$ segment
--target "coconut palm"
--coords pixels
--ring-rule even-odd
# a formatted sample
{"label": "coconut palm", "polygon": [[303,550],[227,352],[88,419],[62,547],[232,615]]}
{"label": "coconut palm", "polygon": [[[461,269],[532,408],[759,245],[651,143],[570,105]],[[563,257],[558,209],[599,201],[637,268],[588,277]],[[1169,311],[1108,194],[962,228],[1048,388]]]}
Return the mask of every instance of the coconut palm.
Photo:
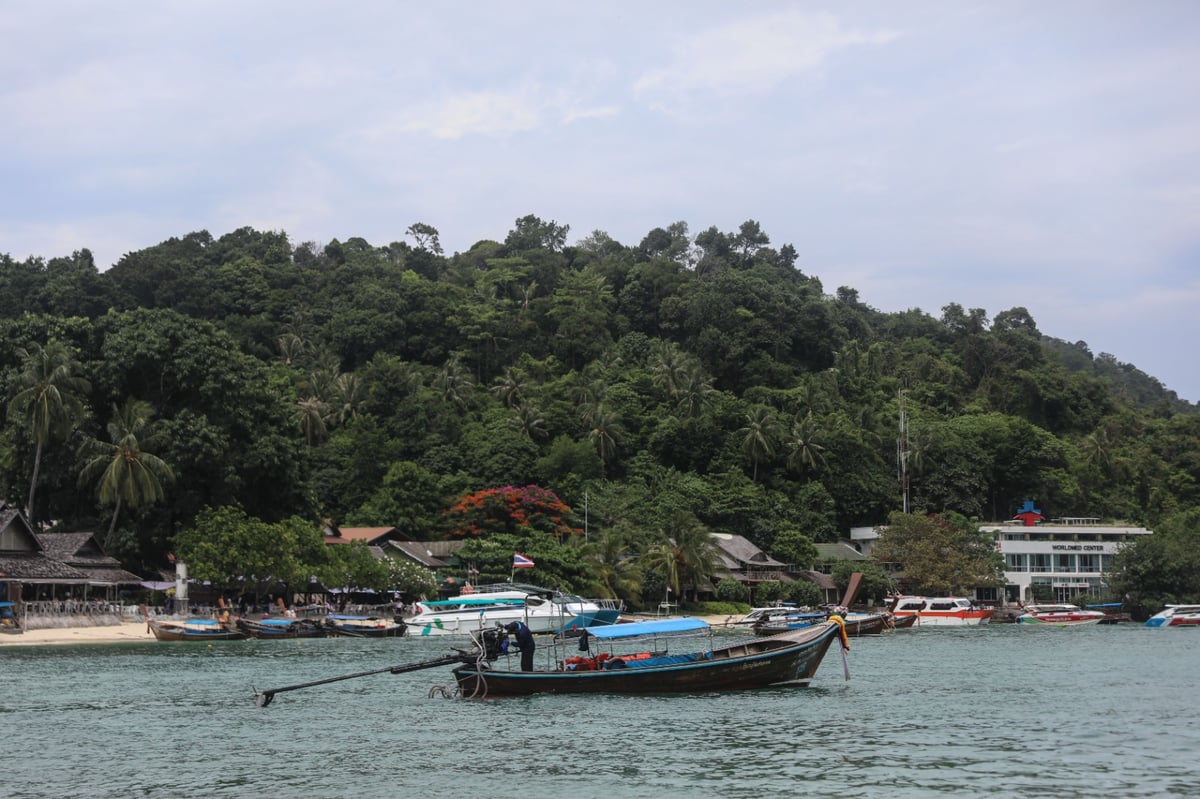
{"label": "coconut palm", "polygon": [[474,388],[474,383],[467,370],[463,368],[461,360],[456,356],[446,362],[434,382],[434,387],[439,393],[444,401],[457,407],[461,410],[466,410],[467,401]]}
{"label": "coconut palm", "polygon": [[105,540],[105,547],[111,546],[118,518],[123,507],[135,509],[164,499],[163,483],[174,480],[174,472],[163,460],[142,448],[158,443],[150,427],[154,412],[149,403],[131,398],[120,407],[113,405],[113,416],[107,425],[108,443],[91,437],[81,445],[80,454],[87,459],[79,477],[81,487],[97,479],[96,492],[101,505],[114,505],[113,515]]}
{"label": "coconut palm", "polygon": [[8,405],[8,415],[10,420],[17,416],[24,417],[36,446],[33,470],[28,497],[27,512],[29,519],[33,520],[35,495],[43,451],[46,445],[54,441],[65,439],[87,413],[82,397],[91,390],[90,382],[77,374],[83,367],[63,343],[52,339],[44,347],[37,344],[16,350],[22,361],[22,369],[17,379],[20,389]]}
{"label": "coconut palm", "polygon": [[678,576],[684,590],[690,589],[693,600],[696,596],[699,586],[713,573],[719,554],[708,528],[691,513],[684,511],[677,511],[672,514],[663,530],[671,544],[676,557]]}
{"label": "coconut palm", "polygon": [[757,470],[760,462],[768,460],[774,456],[774,439],[776,434],[777,422],[774,413],[768,408],[759,407],[746,415],[747,425],[737,432],[743,437],[743,450],[753,465],[753,480],[757,480]]}
{"label": "coconut palm", "polygon": [[328,430],[326,422],[329,412],[329,408],[327,404],[315,396],[311,396],[306,399],[296,402],[294,406],[294,416],[304,433],[306,442],[310,447],[324,439]]}
{"label": "coconut palm", "polygon": [[788,451],[787,464],[789,468],[803,473],[825,464],[823,433],[812,413],[808,412],[803,416],[796,416],[788,432],[785,444]]}

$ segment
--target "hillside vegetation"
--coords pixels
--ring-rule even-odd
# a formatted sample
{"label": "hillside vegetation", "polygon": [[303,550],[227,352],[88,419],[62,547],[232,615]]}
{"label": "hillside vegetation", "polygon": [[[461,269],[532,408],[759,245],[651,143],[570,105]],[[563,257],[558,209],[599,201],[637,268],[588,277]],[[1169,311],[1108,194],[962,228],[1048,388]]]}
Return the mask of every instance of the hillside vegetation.
{"label": "hillside vegetation", "polygon": [[775,246],[753,220],[728,233],[711,228],[693,236],[684,222],[653,230],[632,246],[597,231],[569,246],[567,226],[527,215],[504,238],[446,256],[431,225],[412,224],[402,240],[378,246],[361,239],[294,244],[285,233],[242,229],[217,237],[199,231],[130,253],[104,273],[87,252],[21,261],[0,255],[0,379],[7,410],[0,474],[7,499],[32,508],[35,523],[106,531],[113,551],[134,567],[160,567],[176,533],[190,529],[203,509],[232,506],[270,524],[294,517],[350,525],[395,526],[418,538],[437,538],[456,528],[455,503],[477,492],[513,486],[546,488],[565,504],[563,523],[595,545],[694,527],[744,535],[768,551],[799,557],[806,541],[833,541],[851,526],[879,524],[903,504],[897,465],[898,419],[905,410],[910,507],[992,520],[1007,518],[1028,498],[1050,516],[1093,516],[1153,526],[1200,505],[1200,414],[1150,375],[1079,343],[1048,339],[1025,308],[880,312],[862,303],[851,286],[830,290],[798,268],[795,247]]}

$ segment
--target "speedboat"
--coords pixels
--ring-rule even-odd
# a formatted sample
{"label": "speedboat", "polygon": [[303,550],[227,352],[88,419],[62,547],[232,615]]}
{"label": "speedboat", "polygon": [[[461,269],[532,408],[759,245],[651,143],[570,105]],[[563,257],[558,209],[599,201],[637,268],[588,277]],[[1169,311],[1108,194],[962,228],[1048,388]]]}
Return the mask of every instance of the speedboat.
{"label": "speedboat", "polygon": [[416,613],[405,620],[413,635],[421,636],[440,635],[462,635],[519,621],[525,623],[534,634],[551,634],[582,625],[580,618],[568,602],[556,602],[544,597],[518,590],[496,591],[489,590],[442,600],[428,600],[417,603]]}
{"label": "speedboat", "polygon": [[973,626],[987,623],[994,613],[993,609],[977,607],[971,599],[960,597],[942,597],[900,596],[895,599],[891,612],[898,620],[910,616],[917,616],[915,626]]}
{"label": "speedboat", "polygon": [[1016,619],[1017,623],[1024,625],[1061,627],[1097,624],[1105,620],[1107,616],[1104,612],[1097,610],[1084,609],[1072,604],[1034,604],[1026,606],[1025,612]]}
{"label": "speedboat", "polygon": [[524,596],[536,596],[564,607],[567,615],[572,617],[561,629],[565,631],[616,624],[625,605],[619,600],[603,598],[586,598],[553,589],[522,583],[499,583],[475,588],[470,596],[474,597],[501,596],[512,596],[514,591]]}
{"label": "speedboat", "polygon": [[1165,609],[1151,617],[1146,623],[1146,627],[1200,627],[1200,605],[1167,605]]}

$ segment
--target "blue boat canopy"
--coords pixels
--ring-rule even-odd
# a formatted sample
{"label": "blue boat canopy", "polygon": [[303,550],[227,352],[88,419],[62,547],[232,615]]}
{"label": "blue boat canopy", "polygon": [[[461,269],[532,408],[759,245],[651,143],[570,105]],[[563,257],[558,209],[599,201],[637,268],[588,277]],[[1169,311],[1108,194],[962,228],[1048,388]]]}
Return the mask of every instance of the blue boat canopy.
{"label": "blue boat canopy", "polygon": [[709,624],[701,618],[682,617],[641,622],[636,622],[585,628],[590,635],[602,640],[687,632],[709,629]]}

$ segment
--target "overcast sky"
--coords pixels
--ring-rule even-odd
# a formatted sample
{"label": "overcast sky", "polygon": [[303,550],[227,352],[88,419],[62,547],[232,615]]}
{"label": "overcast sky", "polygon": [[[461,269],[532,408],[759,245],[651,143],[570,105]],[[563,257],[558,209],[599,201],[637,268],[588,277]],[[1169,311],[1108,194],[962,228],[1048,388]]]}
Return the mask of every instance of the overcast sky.
{"label": "overcast sky", "polygon": [[136,2],[29,2],[6,2],[0,25],[0,253],[58,257],[87,246],[105,270],[126,253],[204,228],[217,237],[243,226],[286,232],[293,243],[361,237],[378,246],[401,239],[414,221],[437,227],[446,253],[466,250],[479,239],[501,239],[527,213],[570,226],[570,244],[598,230],[634,246],[652,229],[683,220],[694,234],[714,225],[725,233],[757,220],[775,247],[793,244],[803,271],[820,279],[829,294],[846,285],[883,312],[919,308],[935,316],[950,302],[995,313],[1023,305],[1045,332],[1137,366],[1192,403],[1200,400],[1200,106],[1200,2],[1003,2],[546,2]]}

